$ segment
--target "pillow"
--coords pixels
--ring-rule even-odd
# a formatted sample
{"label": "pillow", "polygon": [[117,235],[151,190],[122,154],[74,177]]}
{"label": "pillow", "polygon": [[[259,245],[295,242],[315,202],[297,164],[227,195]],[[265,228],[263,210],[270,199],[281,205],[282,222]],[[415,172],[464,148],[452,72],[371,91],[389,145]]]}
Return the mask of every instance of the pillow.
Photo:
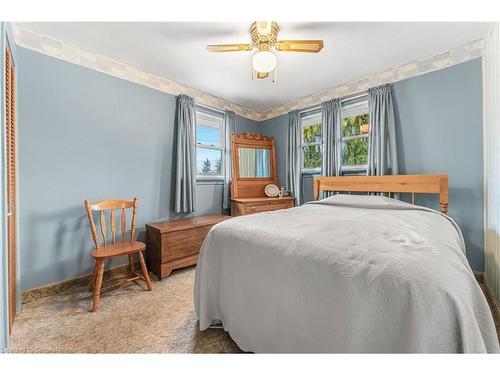
{"label": "pillow", "polygon": [[412,204],[395,199],[384,196],[376,195],[359,195],[337,194],[319,201],[307,202],[311,204],[321,204],[338,206],[351,207],[381,209],[414,209],[418,207]]}

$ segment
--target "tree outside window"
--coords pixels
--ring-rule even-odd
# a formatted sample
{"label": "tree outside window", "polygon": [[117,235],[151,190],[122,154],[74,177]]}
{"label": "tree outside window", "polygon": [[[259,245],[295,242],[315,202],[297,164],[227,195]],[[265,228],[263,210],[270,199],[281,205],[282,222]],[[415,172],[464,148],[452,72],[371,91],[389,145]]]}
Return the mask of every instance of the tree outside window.
{"label": "tree outside window", "polygon": [[[343,105],[341,109],[341,133],[339,137],[339,146],[341,155],[341,167],[343,172],[361,172],[366,170],[368,159],[368,136],[369,132],[368,109],[368,104],[366,100],[351,104]],[[315,114],[302,116],[302,151],[303,161],[302,170],[305,172],[311,172],[316,173],[321,171],[323,145],[322,132],[322,121],[320,112]]]}
{"label": "tree outside window", "polygon": [[222,159],[224,147],[223,136],[223,117],[219,116],[199,110],[197,110],[196,115],[196,160],[197,176],[201,178],[206,177],[223,177],[223,166]]}
{"label": "tree outside window", "polygon": [[313,171],[321,168],[322,154],[322,131],[321,114],[317,114],[310,116],[302,118],[302,138],[303,160],[303,170],[308,170]]}
{"label": "tree outside window", "polygon": [[368,157],[368,113],[364,113],[343,118],[342,123],[342,149],[341,153],[342,157],[342,166],[351,167],[362,167],[366,166]]}

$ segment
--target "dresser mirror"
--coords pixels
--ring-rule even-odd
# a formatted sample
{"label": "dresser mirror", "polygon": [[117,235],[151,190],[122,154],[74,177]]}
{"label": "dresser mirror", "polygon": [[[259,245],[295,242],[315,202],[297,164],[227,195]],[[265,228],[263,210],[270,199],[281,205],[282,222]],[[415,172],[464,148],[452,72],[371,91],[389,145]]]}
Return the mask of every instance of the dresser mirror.
{"label": "dresser mirror", "polygon": [[266,186],[273,185],[278,185],[276,167],[276,162],[275,143],[274,138],[254,133],[247,133],[237,134],[233,133],[231,145],[232,167],[231,194],[231,216],[237,216],[284,209],[294,207],[295,198],[291,197],[271,196],[266,196],[265,192]]}
{"label": "dresser mirror", "polygon": [[239,176],[242,178],[270,178],[270,149],[262,148],[258,148],[238,147],[239,155],[238,153],[239,163]]}
{"label": "dresser mirror", "polygon": [[266,185],[271,184],[277,185],[276,168],[276,159],[274,138],[254,133],[244,133],[240,134],[232,133],[232,140],[231,148],[232,158],[232,170],[231,193],[231,198],[248,198],[265,197],[264,189]]}

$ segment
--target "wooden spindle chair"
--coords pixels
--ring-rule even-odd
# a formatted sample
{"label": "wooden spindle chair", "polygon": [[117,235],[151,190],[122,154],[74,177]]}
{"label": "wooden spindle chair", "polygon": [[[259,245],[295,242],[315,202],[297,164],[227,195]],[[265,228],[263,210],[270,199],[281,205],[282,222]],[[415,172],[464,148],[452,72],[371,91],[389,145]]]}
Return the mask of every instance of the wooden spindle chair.
{"label": "wooden spindle chair", "polygon": [[[142,252],[145,251],[146,246],[144,243],[134,240],[135,232],[136,212],[138,204],[138,199],[134,197],[133,201],[117,200],[104,200],[93,204],[85,199],[84,204],[90,224],[91,233],[95,246],[91,253],[95,263],[90,285],[93,292],[92,309],[93,313],[97,310],[100,297],[100,293],[132,281],[139,279],[143,280],[146,284],[149,291],[153,290]],[[121,283],[112,285],[105,288],[101,288],[104,271],[104,261],[108,259],[124,255],[128,256],[131,277]],[[126,213],[125,209],[132,209],[132,216],[130,226],[130,236],[127,240]],[[115,211],[120,211],[121,241],[117,241],[117,236]],[[100,233],[102,237],[102,247],[99,239],[99,235],[96,228],[92,211],[98,211],[99,215]],[[135,272],[134,259],[134,254],[138,254],[139,262],[141,267],[142,275]],[[109,211],[109,220],[112,242],[108,243],[108,233],[106,225],[106,211]]]}

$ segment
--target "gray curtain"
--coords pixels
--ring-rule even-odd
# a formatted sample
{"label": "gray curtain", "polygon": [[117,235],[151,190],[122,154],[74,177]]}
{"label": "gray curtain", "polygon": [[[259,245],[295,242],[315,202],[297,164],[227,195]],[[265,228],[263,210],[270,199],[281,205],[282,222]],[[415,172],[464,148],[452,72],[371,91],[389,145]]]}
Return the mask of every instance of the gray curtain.
{"label": "gray curtain", "polygon": [[286,181],[287,187],[292,193],[295,196],[297,205],[301,205],[301,129],[301,119],[299,110],[289,112],[289,124],[288,128],[286,153],[287,157],[286,172]]}
{"label": "gray curtain", "polygon": [[392,85],[388,84],[377,87],[368,89],[369,121],[369,131],[368,162],[367,175],[375,175],[398,174],[395,121]]}
{"label": "gray curtain", "polygon": [[235,131],[235,113],[231,111],[226,110],[224,115],[225,149],[224,163],[225,167],[224,187],[223,194],[223,209],[229,209],[231,204],[230,197],[231,180],[232,176],[231,153],[231,136]]}
{"label": "gray curtain", "polygon": [[177,97],[176,120],[176,169],[175,192],[175,213],[188,213],[196,210],[196,171],[195,148],[195,104],[193,98],[186,95],[180,95]]}
{"label": "gray curtain", "polygon": [[[323,151],[321,175],[325,177],[332,176],[341,176],[341,170],[340,136],[341,128],[341,99],[337,98],[322,103],[323,145]],[[331,196],[334,192],[323,191],[321,197],[324,198]]]}
{"label": "gray curtain", "polygon": [[341,115],[341,99],[337,98],[322,103],[323,141],[324,145],[322,163],[322,176],[339,176],[341,173],[340,147]]}

